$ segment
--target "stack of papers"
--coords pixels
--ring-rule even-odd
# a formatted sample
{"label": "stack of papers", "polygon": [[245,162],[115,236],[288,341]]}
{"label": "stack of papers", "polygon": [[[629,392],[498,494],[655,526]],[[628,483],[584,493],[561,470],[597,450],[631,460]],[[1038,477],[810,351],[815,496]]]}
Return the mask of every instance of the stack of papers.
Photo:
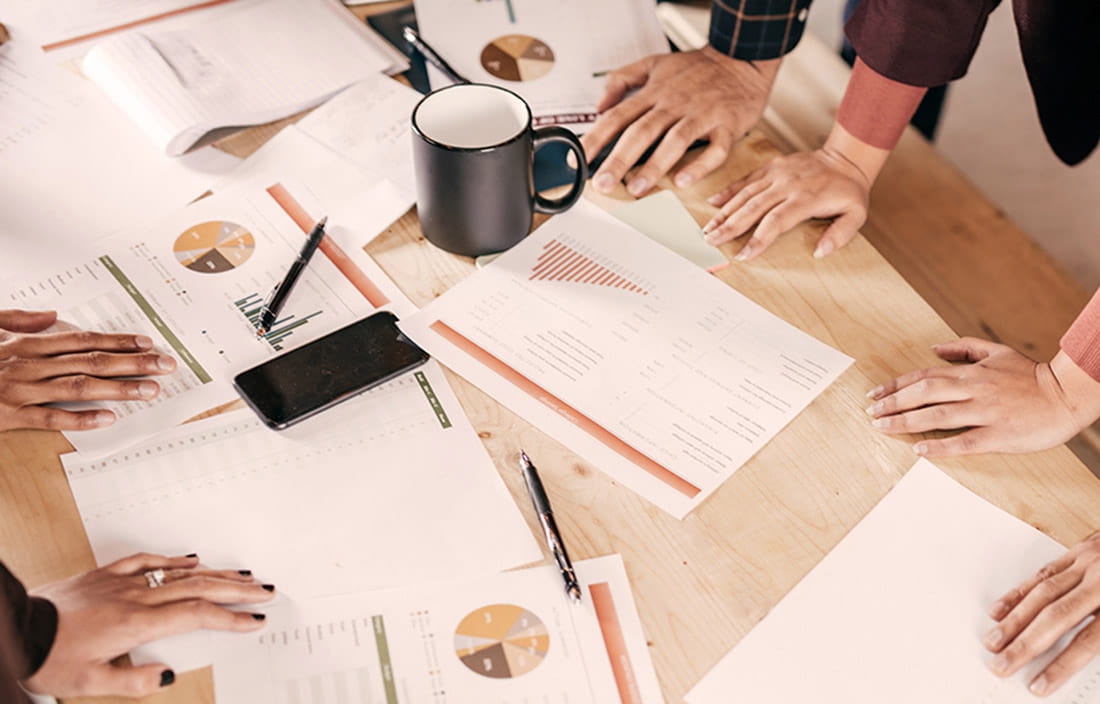
{"label": "stack of papers", "polygon": [[334,0],[236,0],[209,20],[183,29],[136,31],[113,36],[96,45],[83,61],[84,72],[136,122],[157,147],[172,155],[180,155],[215,128],[257,124],[288,116],[313,106],[369,75],[397,68],[381,39]]}

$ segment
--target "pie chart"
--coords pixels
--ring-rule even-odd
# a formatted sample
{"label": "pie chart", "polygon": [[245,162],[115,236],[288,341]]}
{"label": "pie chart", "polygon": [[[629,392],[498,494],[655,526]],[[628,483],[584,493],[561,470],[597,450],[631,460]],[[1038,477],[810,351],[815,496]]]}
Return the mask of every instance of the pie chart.
{"label": "pie chart", "polygon": [[481,65],[492,75],[503,80],[516,82],[529,81],[542,77],[553,68],[555,57],[550,47],[538,39],[525,35],[507,35],[498,38],[489,43],[482,51],[480,58]]}
{"label": "pie chart", "polygon": [[255,247],[254,236],[242,226],[228,221],[211,221],[202,223],[190,228],[176,239],[173,250],[178,261],[187,268],[193,271],[206,274],[214,274],[230,271],[244,264],[251,257]]}
{"label": "pie chart", "polygon": [[478,609],[467,615],[455,630],[455,653],[468,669],[482,676],[500,679],[515,678],[533,670],[545,659],[550,643],[549,633],[543,622],[533,613],[519,606],[507,604],[495,604]]}

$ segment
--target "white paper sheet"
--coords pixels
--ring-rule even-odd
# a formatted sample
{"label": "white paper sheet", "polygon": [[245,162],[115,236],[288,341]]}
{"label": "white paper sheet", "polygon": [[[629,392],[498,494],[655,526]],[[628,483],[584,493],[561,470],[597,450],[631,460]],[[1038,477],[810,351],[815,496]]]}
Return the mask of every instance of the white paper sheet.
{"label": "white paper sheet", "polygon": [[[438,366],[433,363],[279,434],[268,429],[248,410],[185,425],[144,445],[92,462],[75,453],[61,458],[92,548],[99,565],[141,550],[180,555],[196,551],[209,567],[252,569],[260,580],[276,584],[280,596],[294,600],[450,578],[491,573],[541,559],[541,552]],[[173,667],[188,669],[210,663],[202,639],[186,638],[141,652],[137,658],[145,663],[165,656]]]}
{"label": "white paper sheet", "polygon": [[612,556],[577,563],[576,568],[586,596],[580,605],[565,598],[557,568],[541,567],[464,582],[452,582],[393,592],[349,595],[326,600],[281,604],[268,609],[265,629],[260,634],[215,636],[214,681],[218,704],[342,704],[350,702],[461,704],[555,702],[574,704],[655,704],[663,701],[620,557]]}
{"label": "white paper sheet", "polygon": [[615,478],[673,515],[682,518],[772,438],[850,365],[851,359],[794,328],[686,260],[584,201],[567,213],[549,220],[521,243],[401,324],[406,333],[448,366]]}
{"label": "white paper sheet", "polygon": [[28,37],[24,28],[3,18],[14,38],[0,48],[0,184],[0,195],[6,205],[0,211],[0,279],[56,268],[60,252],[73,257],[79,252],[93,253],[93,241],[131,225],[183,206],[206,190],[209,184],[235,167],[241,161],[209,146],[174,161],[162,155],[135,130],[129,120],[89,82],[52,65]]}
{"label": "white paper sheet", "polygon": [[[390,192],[365,184],[356,168],[337,164],[308,182],[248,184],[200,201],[126,235],[109,239],[89,258],[77,259],[53,270],[48,277],[23,281],[0,296],[5,307],[60,310],[60,318],[83,329],[147,334],[154,339],[158,350],[177,357],[177,372],[159,379],[163,393],[154,401],[94,404],[112,409],[120,418],[110,428],[66,434],[79,451],[93,455],[105,455],[137,442],[202,411],[237,398],[231,386],[232,376],[283,351],[297,347],[379,309],[390,309],[402,317],[414,308],[361,247],[390,222],[378,220]],[[328,236],[304,273],[271,333],[258,339],[250,320],[295,258],[308,231],[323,213],[329,216]]]}
{"label": "white paper sheet", "polygon": [[[925,704],[932,702],[1019,704],[1040,701],[1025,688],[1048,657],[1007,680],[999,680],[987,668],[992,656],[981,644],[982,637],[995,624],[986,614],[996,600],[1066,549],[1043,534],[965,489],[926,460],[920,460],[898,484],[685,698],[691,704],[714,704],[739,701],[767,704],[806,702],[857,704]],[[1079,704],[1093,703],[1100,673],[1096,664],[1046,701]]]}
{"label": "white paper sheet", "polygon": [[[657,21],[654,0],[562,0],[552,3],[535,0],[416,0],[418,27],[425,40],[458,72],[471,81],[499,85],[517,92],[530,103],[538,124],[561,124],[581,132],[596,119],[595,108],[604,90],[605,73],[653,54],[668,52],[668,45]],[[428,67],[433,88],[446,86],[449,82],[433,67]]]}
{"label": "white paper sheet", "polygon": [[171,155],[180,155],[204,135],[217,128],[256,124],[288,116],[324,101],[342,89],[366,77],[392,68],[392,55],[381,46],[378,37],[334,0],[241,0],[226,6],[216,17],[183,29],[155,29],[112,36],[96,45],[83,61],[83,69],[159,148]]}

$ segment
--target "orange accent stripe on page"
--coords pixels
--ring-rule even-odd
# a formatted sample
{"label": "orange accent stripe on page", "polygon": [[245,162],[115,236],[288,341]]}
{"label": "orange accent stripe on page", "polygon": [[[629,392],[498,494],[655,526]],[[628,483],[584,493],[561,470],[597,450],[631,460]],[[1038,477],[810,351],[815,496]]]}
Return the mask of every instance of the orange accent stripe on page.
{"label": "orange accent stripe on page", "polygon": [[61,48],[147,24],[171,17],[232,2],[236,0],[208,0],[208,1],[151,16],[114,27],[101,30],[91,33],[59,41],[42,46],[43,51],[50,51]]}
{"label": "orange accent stripe on page", "polygon": [[[390,299],[385,294],[351,259],[330,236],[325,236],[318,248],[373,307],[379,308],[389,303]],[[311,217],[282,184],[277,184],[268,188],[267,192],[304,233],[310,233],[316,221]]]}
{"label": "orange accent stripe on page", "polygon": [[605,583],[595,583],[588,586],[607,651],[622,704],[642,704],[643,700],[629,655],[621,625],[609,585]]}
{"label": "orange accent stripe on page", "polygon": [[579,412],[526,377],[442,321],[438,319],[428,327],[435,332],[500,376],[578,427],[600,442],[640,468],[689,498],[693,498],[700,493],[700,489],[643,454],[588,417]]}

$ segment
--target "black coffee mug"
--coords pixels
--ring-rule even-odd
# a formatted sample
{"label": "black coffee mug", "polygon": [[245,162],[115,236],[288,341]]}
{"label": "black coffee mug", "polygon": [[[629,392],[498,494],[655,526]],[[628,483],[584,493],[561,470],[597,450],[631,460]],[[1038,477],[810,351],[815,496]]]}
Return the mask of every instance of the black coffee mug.
{"label": "black coffee mug", "polygon": [[[460,255],[477,256],[507,250],[530,233],[534,212],[559,214],[574,205],[582,194],[588,173],[583,148],[575,134],[559,126],[533,128],[530,108],[522,98],[507,89],[483,84],[457,84],[427,94],[416,106],[411,117],[419,219],[426,239],[440,248]],[[563,143],[574,153],[578,165],[570,192],[559,198],[549,199],[535,192],[533,176],[534,153],[544,144]]]}

